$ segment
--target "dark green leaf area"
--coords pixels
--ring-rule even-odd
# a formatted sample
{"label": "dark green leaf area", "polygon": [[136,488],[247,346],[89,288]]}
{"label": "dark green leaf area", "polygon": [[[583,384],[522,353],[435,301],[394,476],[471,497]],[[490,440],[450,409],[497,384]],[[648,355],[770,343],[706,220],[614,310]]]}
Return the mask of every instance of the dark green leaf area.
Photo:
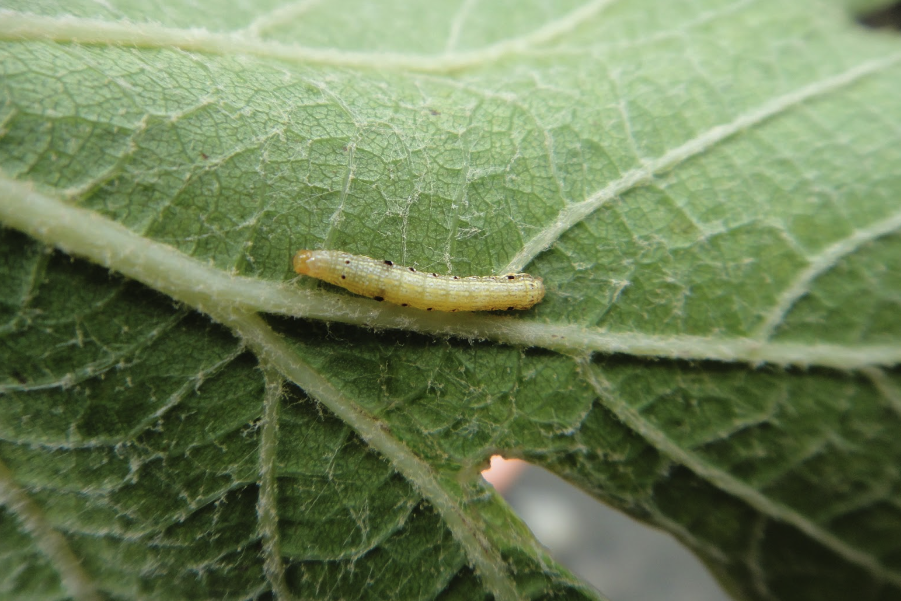
{"label": "dark green leaf area", "polygon": [[122,366],[128,358],[145,349],[175,324],[182,315],[172,311],[171,301],[140,286],[131,285],[101,267],[74,261],[63,253],[51,253],[22,234],[5,229],[0,231],[0,239],[7,261],[0,263],[0,275],[6,283],[0,290],[0,304],[5,319],[0,334],[0,383],[26,390],[34,390],[76,386],[86,378]]}
{"label": "dark green leaf area", "polygon": [[487,593],[478,578],[472,570],[468,568],[464,568],[449,582],[447,586],[436,599],[436,601],[489,601],[494,597]]}
{"label": "dark green leaf area", "polygon": [[286,403],[281,412],[277,466],[279,525],[281,536],[281,550],[286,557],[306,561],[320,561],[353,560],[376,548],[402,528],[421,499],[406,481],[401,477],[376,453],[369,448],[344,424],[323,411],[316,403],[307,399]]}
{"label": "dark green leaf area", "polygon": [[0,598],[7,599],[24,598],[39,601],[60,601],[70,598],[59,581],[58,574],[54,567],[34,544],[34,539],[21,530],[16,518],[4,508],[0,510],[0,586]]}
{"label": "dark green leaf area", "polygon": [[[833,586],[832,576],[862,590],[859,599],[901,599],[901,588],[880,576],[901,568],[901,543],[892,533],[901,521],[901,478],[891,466],[901,463],[901,413],[882,396],[876,379],[826,370],[792,371],[788,379],[783,369],[656,362],[654,380],[636,363],[625,360],[598,360],[591,367],[590,377],[598,384],[599,398],[574,435],[572,452],[554,455],[531,451],[525,456],[586,488],[598,497],[627,508],[635,516],[673,531],[731,587],[740,587],[750,578],[761,582],[761,589],[786,599],[846,599],[848,588]],[[819,561],[829,566],[830,578],[818,580],[820,574],[811,567]],[[897,387],[901,374],[887,373],[877,376]],[[779,561],[790,556],[810,558],[800,562]]]}
{"label": "dark green leaf area", "polygon": [[[474,424],[489,428],[485,414],[496,420],[508,415],[520,434],[545,427],[560,429],[560,413],[536,401],[533,418],[512,405],[508,386],[497,388],[489,377],[492,370],[505,361],[511,371],[525,363],[534,374],[513,382],[523,399],[522,380],[551,394],[554,372],[541,363],[554,355],[542,352],[500,352],[495,364],[482,366],[471,358],[474,352],[470,344],[434,340],[414,335],[387,333],[359,337],[358,329],[271,318],[271,323],[287,332],[302,327],[311,349],[325,344],[332,352],[321,354],[297,343],[299,354],[381,423],[385,429],[413,450],[442,457],[433,466],[468,519],[503,552],[499,560],[508,564],[523,598],[540,598],[552,592],[577,598],[595,598],[595,593],[576,584],[576,580],[531,542],[533,537],[499,497],[477,483],[462,485],[456,471],[465,465],[477,465],[495,445],[473,444]],[[467,585],[465,556],[439,552],[449,534],[413,489],[342,424],[309,401],[286,402],[279,425],[279,526],[284,556],[291,558],[289,572],[307,595],[323,593],[351,598],[419,598],[431,589],[453,597],[455,587]],[[445,405],[442,394],[456,394],[464,379],[472,405],[454,413]],[[417,557],[431,568],[411,578],[407,565]],[[424,369],[429,383],[412,389],[402,384],[405,378],[423,379]],[[372,579],[370,573],[396,573],[402,576]],[[476,345],[481,359],[493,349]],[[572,370],[571,361],[561,364]]]}
{"label": "dark green leaf area", "polygon": [[[524,598],[543,601],[559,600],[568,601],[594,601],[599,599],[599,594],[588,585],[575,586],[575,576],[564,570],[560,570],[555,575],[551,565],[535,562],[529,553],[512,547],[509,554],[505,554],[504,559],[511,565],[516,566],[517,582]],[[552,562],[550,555],[545,559]]]}
{"label": "dark green leaf area", "polygon": [[446,588],[459,572],[466,569],[466,561],[461,549],[457,546],[437,514],[426,505],[420,504],[412,508],[403,525],[373,548],[360,556],[328,562],[312,561],[299,562],[289,561],[287,568],[287,579],[292,590],[301,597],[315,599],[406,599],[431,598]]}
{"label": "dark green leaf area", "polygon": [[[901,597],[899,588],[874,579],[866,570],[849,565],[842,558],[817,545],[793,528],[777,522],[760,522],[747,547],[759,556],[760,566],[768,573],[767,587],[777,598],[804,601],[844,601],[851,599],[882,601],[898,601]],[[884,538],[884,532],[876,533],[878,538]],[[898,570],[897,562],[893,569]]]}
{"label": "dark green leaf area", "polygon": [[149,434],[148,444],[181,447],[214,438],[257,416],[260,408],[251,395],[260,389],[260,377],[254,374],[255,360],[243,355],[233,336],[203,317],[175,307],[167,298],[110,274],[105,269],[55,253],[48,257],[30,250],[32,243],[4,229],[3,238],[11,237],[23,242],[19,254],[28,260],[33,274],[24,293],[21,287],[1,287],[2,303],[12,315],[0,335],[0,387],[6,394],[0,408],[0,435],[4,440],[55,445],[116,444],[135,438],[150,428],[166,430],[164,434]]}
{"label": "dark green leaf area", "polygon": [[[77,532],[64,527],[58,527],[85,568],[90,570],[97,588],[111,598],[142,598],[159,600],[213,596],[224,599],[243,599],[257,589],[262,574],[258,558],[260,549],[255,529],[256,487],[251,486],[226,493],[176,524],[161,527],[144,535],[125,538],[109,531]],[[0,593],[6,588],[17,592],[12,598],[47,599],[69,599],[59,586],[57,575],[18,530],[16,519],[4,512],[0,514],[0,530],[4,543],[16,544],[2,554],[0,565],[10,568],[0,571]],[[53,501],[43,498],[38,501],[45,507],[53,507]]]}
{"label": "dark green leaf area", "polygon": [[256,529],[256,510],[257,488],[251,485],[226,492],[175,524],[137,539],[123,539],[113,536],[70,536],[73,546],[104,590],[126,597],[138,596],[154,599],[189,598],[210,595],[226,599],[239,599],[257,589],[263,572],[258,558],[261,550]]}
{"label": "dark green leaf area", "polygon": [[[484,586],[467,565],[465,557],[437,514],[424,503],[413,507],[402,527],[361,556],[328,562],[308,561],[288,561],[288,582],[294,593],[304,598],[321,599],[345,598],[350,599],[476,599],[484,597]],[[521,599],[598,599],[595,592],[577,583],[573,576],[559,567],[542,550],[535,555],[520,550],[526,539],[514,540],[500,527],[511,524],[486,524],[485,534],[505,551],[501,559],[511,572],[517,574],[516,585]],[[483,516],[506,510],[498,497],[488,494],[474,502]]]}
{"label": "dark green leaf area", "polygon": [[[23,237],[3,229],[0,239],[12,261],[0,262],[0,269],[12,285],[0,287],[0,301],[6,320],[0,335],[0,384],[5,392],[0,408],[0,458],[50,526],[62,534],[100,590],[115,596],[153,598],[240,597],[257,588],[261,575],[256,517],[258,458],[257,420],[263,388],[256,362],[229,333],[202,316],[174,306],[169,299],[87,263],[56,253],[47,253]],[[58,598],[57,576],[48,574],[31,541],[22,539],[19,521],[4,511],[0,520],[3,541],[21,541],[13,555],[2,555],[8,566],[0,585],[21,594],[28,590],[37,598]]]}
{"label": "dark green leaf area", "polygon": [[327,327],[313,323],[271,318],[272,325],[289,335],[302,330],[305,336],[295,338],[295,350],[308,362],[329,379],[345,395],[359,405],[423,457],[434,461],[439,470],[451,470],[478,465],[499,450],[514,452],[524,448],[565,445],[565,439],[579,423],[590,406],[593,396],[585,382],[575,377],[578,368],[570,359],[547,351],[518,349],[490,344],[456,340],[439,340],[414,334],[382,332],[361,336],[357,328],[332,324]]}

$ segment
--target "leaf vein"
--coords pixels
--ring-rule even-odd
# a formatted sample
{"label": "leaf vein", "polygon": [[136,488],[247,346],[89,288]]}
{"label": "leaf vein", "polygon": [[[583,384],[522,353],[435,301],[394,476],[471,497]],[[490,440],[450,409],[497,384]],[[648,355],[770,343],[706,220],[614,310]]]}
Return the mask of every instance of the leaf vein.
{"label": "leaf vein", "polygon": [[276,458],[278,447],[278,420],[283,380],[276,370],[266,367],[263,371],[266,382],[266,388],[263,400],[263,413],[261,427],[259,458],[259,493],[257,505],[258,524],[263,546],[264,572],[277,599],[284,601],[291,600],[292,596],[285,580],[285,571],[281,556],[278,523]]}
{"label": "leaf vein", "polygon": [[725,492],[738,498],[768,517],[796,528],[831,551],[866,570],[880,579],[901,588],[901,574],[887,567],[869,553],[856,548],[788,506],[775,502],[760,491],[682,447],[642,417],[639,412],[629,406],[611,393],[609,384],[598,373],[597,368],[585,359],[579,359],[578,363],[585,378],[602,400],[605,407],[611,411],[625,424],[655,448],[677,463],[686,467],[699,477]]}
{"label": "leaf vein", "polygon": [[740,115],[730,122],[714,126],[692,139],[654,159],[647,161],[643,166],[629,171],[582,201],[563,208],[552,222],[529,240],[501,271],[503,273],[520,271],[539,254],[556,242],[561,236],[611,200],[635,187],[649,183],[658,175],[711,149],[739,133],[779,115],[790,109],[807,101],[850,85],[865,77],[901,63],[901,52],[883,58],[865,62],[836,75],[812,83],[765,103],[753,110]]}
{"label": "leaf vein", "polygon": [[448,528],[464,550],[488,589],[500,600],[513,601],[519,598],[512,576],[498,551],[489,541],[475,521],[452,496],[439,479],[431,467],[385,429],[379,421],[366,413],[338,390],[324,377],[298,358],[286,342],[256,315],[219,307],[209,311],[212,317],[234,330],[262,359],[321,403],[352,428],[368,444],[389,460],[397,471],[410,481],[443,518]]}
{"label": "leaf vein", "polygon": [[776,303],[756,329],[752,337],[761,340],[768,340],[773,336],[778,326],[796,302],[808,293],[814,280],[835,266],[841,260],[876,239],[901,229],[901,210],[863,228],[856,229],[848,236],[830,245],[809,259],[807,268],[801,271],[791,283],[783,291]]}
{"label": "leaf vein", "polygon": [[645,334],[626,332],[611,332],[578,324],[559,324],[502,316],[474,314],[435,314],[392,306],[363,298],[299,289],[295,286],[230,275],[161,243],[143,237],[118,223],[93,212],[67,204],[32,189],[30,185],[0,177],[0,220],[64,251],[83,256],[189,304],[202,311],[224,306],[380,328],[406,330],[435,335],[489,340],[526,347],[540,347],[571,355],[585,355],[595,352],[628,354],[632,356],[825,367],[854,370],[869,366],[890,366],[901,363],[901,344],[848,345],[817,343],[765,341],[741,337]]}
{"label": "leaf vein", "polygon": [[86,44],[117,45],[157,48],[176,48],[222,55],[245,54],[302,63],[312,63],[340,67],[406,70],[434,73],[446,73],[480,66],[524,53],[539,45],[549,43],[566,35],[600,12],[615,0],[591,0],[582,6],[524,35],[495,43],[479,50],[435,56],[412,55],[392,52],[360,52],[304,47],[299,45],[259,40],[256,29],[220,34],[199,28],[183,29],[148,23],[137,23],[125,20],[114,22],[94,18],[64,17],[49,17],[5,9],[0,11],[0,39],[38,39]]}
{"label": "leaf vein", "polygon": [[5,505],[19,521],[24,531],[28,533],[59,575],[63,587],[78,601],[100,601],[101,597],[90,577],[83,569],[64,536],[47,521],[42,510],[15,481],[12,474],[4,463],[0,462],[0,504]]}

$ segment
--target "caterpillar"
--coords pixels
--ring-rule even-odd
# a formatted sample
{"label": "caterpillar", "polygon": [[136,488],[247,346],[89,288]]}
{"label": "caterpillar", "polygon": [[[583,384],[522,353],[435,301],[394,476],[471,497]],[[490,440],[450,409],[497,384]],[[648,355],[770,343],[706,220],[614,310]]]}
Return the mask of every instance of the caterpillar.
{"label": "caterpillar", "polygon": [[299,274],[314,277],[361,295],[407,307],[446,312],[528,309],[543,299],[545,290],[542,278],[523,273],[514,273],[497,276],[480,276],[464,277],[421,272],[412,267],[399,266],[388,260],[380,260],[339,251],[323,250],[298,250],[293,258],[293,268]]}

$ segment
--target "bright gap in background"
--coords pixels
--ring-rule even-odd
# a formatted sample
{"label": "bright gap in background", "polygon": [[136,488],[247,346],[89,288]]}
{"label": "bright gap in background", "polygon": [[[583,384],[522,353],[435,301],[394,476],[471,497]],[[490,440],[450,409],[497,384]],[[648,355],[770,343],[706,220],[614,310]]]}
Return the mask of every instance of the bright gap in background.
{"label": "bright gap in background", "polygon": [[730,601],[726,595],[698,559],[669,535],[640,523],[609,507],[551,473],[519,460],[507,460],[495,455],[491,461],[491,468],[482,475],[495,486],[535,535],[559,562],[594,586],[612,601]]}

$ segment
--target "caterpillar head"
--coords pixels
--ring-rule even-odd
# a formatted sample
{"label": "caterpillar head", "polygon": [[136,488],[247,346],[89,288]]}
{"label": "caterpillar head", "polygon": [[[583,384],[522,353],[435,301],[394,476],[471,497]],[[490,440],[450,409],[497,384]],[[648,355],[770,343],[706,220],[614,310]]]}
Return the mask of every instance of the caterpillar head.
{"label": "caterpillar head", "polygon": [[315,259],[313,255],[313,251],[307,250],[300,250],[293,256],[293,267],[296,273],[303,275],[310,275],[312,266],[311,264]]}

